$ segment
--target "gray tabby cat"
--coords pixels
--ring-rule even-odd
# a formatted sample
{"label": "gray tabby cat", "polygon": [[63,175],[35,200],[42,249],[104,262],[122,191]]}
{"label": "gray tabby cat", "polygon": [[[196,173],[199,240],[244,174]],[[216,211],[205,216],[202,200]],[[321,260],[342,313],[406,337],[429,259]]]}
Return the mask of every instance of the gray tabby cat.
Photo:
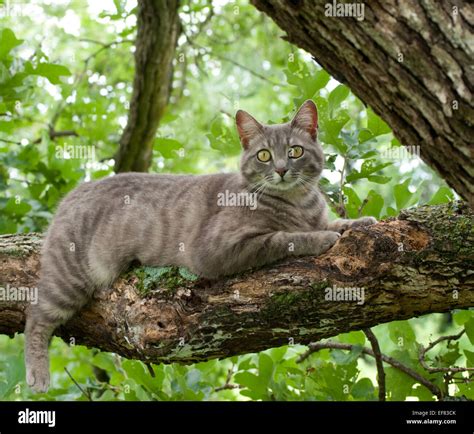
{"label": "gray tabby cat", "polygon": [[[375,219],[368,217],[356,220],[338,220],[328,223],[326,204],[316,185],[323,168],[324,156],[317,138],[317,108],[309,99],[302,106],[291,122],[277,125],[262,125],[246,112],[239,110],[236,116],[237,128],[243,148],[240,173],[197,176],[183,176],[131,173],[114,176],[96,182],[84,183],[68,195],[61,203],[46,236],[42,253],[38,303],[30,307],[25,328],[26,342],[25,353],[28,385],[36,391],[46,391],[49,386],[48,344],[54,330],[69,319],[88,302],[94,290],[111,284],[133,259],[150,266],[180,265],[203,277],[213,279],[270,263],[290,256],[319,255],[328,250],[340,237],[340,233],[351,226],[373,224]],[[219,199],[225,191],[226,196],[258,194],[256,206],[223,206]]]}

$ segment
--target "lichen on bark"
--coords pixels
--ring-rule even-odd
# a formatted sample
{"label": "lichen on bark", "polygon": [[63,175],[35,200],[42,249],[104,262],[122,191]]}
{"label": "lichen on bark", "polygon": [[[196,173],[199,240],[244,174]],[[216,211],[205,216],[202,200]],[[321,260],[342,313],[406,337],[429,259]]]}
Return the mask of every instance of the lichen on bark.
{"label": "lichen on bark", "polygon": [[[321,256],[291,259],[257,270],[253,270],[206,284],[200,281],[186,278],[187,274],[175,268],[162,275],[157,269],[146,267],[131,270],[120,277],[112,287],[97,291],[92,301],[67,324],[57,330],[56,334],[68,340],[72,335],[78,343],[150,362],[179,362],[186,363],[258,351],[288,343],[290,339],[296,344],[303,344],[385,322],[404,319],[433,312],[445,312],[474,306],[474,246],[472,242],[473,212],[461,202],[435,206],[425,206],[403,211],[398,218],[380,222],[375,225],[347,231],[330,251]],[[36,233],[0,237],[0,285],[35,286],[38,278],[41,236]],[[0,333],[11,335],[24,329],[25,303],[0,302]],[[355,287],[364,289],[365,302],[328,300],[325,296],[326,287]],[[18,243],[22,256],[11,251],[12,244]]]}

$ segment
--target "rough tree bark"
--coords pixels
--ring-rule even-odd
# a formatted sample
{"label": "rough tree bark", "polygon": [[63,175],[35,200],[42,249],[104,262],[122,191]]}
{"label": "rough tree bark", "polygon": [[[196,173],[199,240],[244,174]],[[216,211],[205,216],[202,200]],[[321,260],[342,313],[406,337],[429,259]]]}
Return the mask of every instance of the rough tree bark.
{"label": "rough tree bark", "polygon": [[180,32],[180,25],[178,13],[179,0],[139,0],[138,5],[137,31],[135,58],[135,74],[131,101],[128,122],[120,140],[120,146],[115,159],[115,172],[138,171],[142,172],[147,171],[151,163],[154,138],[161,118],[168,103],[172,80],[173,63],[177,39]]}
{"label": "rough tree bark", "polygon": [[[76,342],[149,362],[191,362],[258,351],[292,342],[305,344],[352,330],[356,330],[395,320],[401,320],[424,314],[474,306],[474,212],[461,202],[447,205],[426,206],[402,212],[398,218],[346,232],[331,250],[318,258],[309,257],[286,261],[266,268],[208,284],[179,280],[171,288],[158,279],[153,283],[156,288],[142,296],[138,288],[144,287],[142,271],[130,270],[110,288],[98,292],[93,301],[56,333],[66,340],[73,336]],[[0,236],[0,297],[4,289],[35,286],[37,281],[39,248],[42,236],[26,234]],[[0,301],[0,333],[11,335],[23,331],[26,302]],[[326,300],[326,292],[327,288],[364,288],[364,302]]]}
{"label": "rough tree bark", "polygon": [[271,17],[286,33],[285,39],[311,53],[317,62],[338,80],[348,85],[361,100],[368,104],[390,125],[400,142],[407,146],[419,146],[422,159],[433,168],[462,196],[474,206],[474,101],[473,97],[474,79],[474,33],[474,7],[473,3],[454,0],[422,0],[418,1],[400,0],[376,0],[358,3],[364,5],[364,19],[360,21],[352,17],[326,16],[325,12],[344,1],[274,0],[250,0],[256,7]]}

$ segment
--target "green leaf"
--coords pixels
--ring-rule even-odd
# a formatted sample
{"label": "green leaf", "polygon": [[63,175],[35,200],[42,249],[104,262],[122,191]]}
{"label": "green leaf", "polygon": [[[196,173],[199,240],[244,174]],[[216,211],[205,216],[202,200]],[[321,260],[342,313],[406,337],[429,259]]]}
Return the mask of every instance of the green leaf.
{"label": "green leaf", "polygon": [[234,375],[234,379],[236,383],[258,393],[260,395],[266,395],[267,389],[267,384],[263,382],[260,377],[250,372],[240,372]]}
{"label": "green leaf", "polygon": [[333,109],[339,106],[346,99],[349,94],[350,90],[347,86],[341,84],[341,85],[337,86],[330,94],[328,98],[328,108],[330,115],[331,118],[332,116]]}
{"label": "green leaf", "polygon": [[359,209],[362,203],[361,199],[358,196],[354,189],[345,185],[343,188],[343,192],[345,196],[346,200],[345,207],[349,218],[357,218],[359,215]]}
{"label": "green leaf", "polygon": [[321,69],[315,73],[312,77],[313,83],[311,89],[308,93],[312,93],[312,97],[321,89],[328,83],[331,77],[330,76],[324,69]]}
{"label": "green leaf", "polygon": [[367,111],[367,128],[371,131],[374,136],[377,136],[385,134],[392,132],[391,131],[390,127],[378,116],[369,108]]}
{"label": "green leaf", "polygon": [[434,205],[446,203],[451,201],[454,200],[454,195],[452,191],[449,187],[445,186],[441,186],[433,196],[427,203],[427,204],[432,205]]}
{"label": "green leaf", "polygon": [[371,150],[359,156],[360,159],[366,159],[374,157],[378,155],[378,151],[374,150]]}
{"label": "green leaf", "polygon": [[339,134],[344,126],[350,119],[349,114],[344,110],[340,110],[337,117],[326,121],[321,125],[320,138],[322,142],[333,145],[337,150],[341,154],[345,154],[348,148],[346,144],[339,138]]}
{"label": "green leaf", "polygon": [[270,356],[269,356],[265,353],[261,352],[259,356],[259,377],[267,384],[269,383],[273,375],[274,366],[273,361]]}
{"label": "green leaf", "polygon": [[245,371],[247,370],[255,367],[255,365],[251,356],[243,356],[244,358],[243,360],[239,362],[238,369],[240,371]]}
{"label": "green leaf", "polygon": [[389,182],[392,178],[388,176],[376,175],[371,175],[366,178],[371,182],[372,182],[380,184],[385,184]]}
{"label": "green leaf", "polygon": [[459,351],[459,342],[455,342],[448,345],[449,350],[439,354],[437,358],[439,361],[441,366],[445,367],[449,367],[454,366],[457,360],[461,357],[461,353]]}
{"label": "green leaf", "polygon": [[466,349],[463,351],[468,362],[468,367],[474,367],[474,352],[470,351]]}
{"label": "green leaf", "polygon": [[18,216],[22,216],[26,214],[32,209],[31,205],[23,201],[17,202],[18,201],[14,198],[10,198],[7,203],[4,209],[4,211],[6,214]]}
{"label": "green leaf", "polygon": [[412,178],[407,178],[404,182],[395,186],[393,190],[396,203],[397,209],[400,210],[408,204],[413,194],[410,192],[409,187]]}
{"label": "green leaf", "polygon": [[65,76],[70,76],[71,74],[68,68],[62,65],[53,64],[49,63],[39,63],[36,68],[33,69],[30,73],[34,75],[38,75],[47,78],[52,85],[61,84],[60,77]]}
{"label": "green leaf", "polygon": [[346,201],[345,205],[348,217],[351,218],[355,218],[359,217],[359,209],[362,204],[362,202],[357,194],[353,188],[346,186],[342,190],[344,194]]}
{"label": "green leaf", "polygon": [[364,333],[361,331],[352,331],[352,332],[340,334],[338,337],[339,341],[342,342],[351,344],[360,345],[360,346],[364,345],[366,341],[366,337]]}
{"label": "green leaf", "polygon": [[463,325],[472,318],[474,318],[474,310],[457,310],[453,315],[454,322],[458,325],[461,326]]}
{"label": "green leaf", "polygon": [[470,318],[464,325],[466,331],[466,335],[468,336],[470,342],[474,345],[474,318]]}
{"label": "green leaf", "polygon": [[356,384],[351,388],[351,394],[354,398],[362,400],[371,400],[375,399],[375,390],[374,386],[372,382],[369,378],[363,378],[358,380]]}
{"label": "green leaf", "polygon": [[5,59],[11,50],[17,46],[22,44],[23,40],[17,39],[13,31],[8,28],[4,28],[0,33],[0,60]]}
{"label": "green leaf", "polygon": [[339,365],[347,365],[354,362],[360,356],[362,352],[363,346],[359,345],[354,345],[351,351],[335,350],[331,351],[331,356],[334,361]]}
{"label": "green leaf", "polygon": [[411,391],[416,381],[410,377],[397,369],[390,367],[385,369],[386,377],[386,385],[388,393],[390,400],[395,401],[404,401]]}
{"label": "green leaf", "polygon": [[183,148],[182,144],[178,141],[174,139],[164,138],[156,138],[154,142],[154,149],[161,153],[164,158],[175,158],[178,156],[176,152]]}
{"label": "green leaf", "polygon": [[352,182],[356,180],[361,179],[367,178],[373,174],[394,163],[391,162],[378,163],[376,159],[366,159],[362,164],[360,171],[353,169],[350,174],[346,178],[346,182]]}
{"label": "green leaf", "polygon": [[387,216],[392,217],[394,217],[398,215],[397,210],[396,210],[393,208],[389,206],[389,208],[388,206],[386,210],[387,212]]}
{"label": "green leaf", "polygon": [[379,219],[382,209],[384,205],[384,201],[383,197],[374,190],[370,190],[366,198],[367,202],[362,210],[362,216],[372,216]]}
{"label": "green leaf", "polygon": [[416,336],[411,326],[408,321],[395,321],[388,324],[389,334],[391,341],[400,347],[403,348],[411,344],[416,342]]}
{"label": "green leaf", "polygon": [[335,166],[335,162],[337,158],[338,155],[336,154],[326,154],[326,160],[325,167],[329,170],[333,171],[336,169]]}
{"label": "green leaf", "polygon": [[104,370],[105,370],[109,373],[116,371],[116,367],[113,358],[112,354],[106,353],[101,352],[97,354],[93,357],[92,364]]}
{"label": "green leaf", "polygon": [[[366,128],[359,130],[358,140],[360,145],[361,144],[367,142],[370,140],[374,139],[375,136],[374,135],[369,129],[364,129]],[[376,151],[372,151],[370,152],[375,152],[375,156],[377,152]]]}

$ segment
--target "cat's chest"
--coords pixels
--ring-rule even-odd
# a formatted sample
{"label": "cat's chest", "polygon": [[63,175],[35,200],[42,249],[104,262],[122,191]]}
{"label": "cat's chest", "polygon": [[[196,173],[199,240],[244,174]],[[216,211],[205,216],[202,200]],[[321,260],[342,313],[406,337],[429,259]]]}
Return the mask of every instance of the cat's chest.
{"label": "cat's chest", "polygon": [[276,226],[276,230],[291,232],[306,232],[324,229],[326,222],[325,211],[318,208],[303,208],[294,206],[296,207],[283,207],[278,209],[274,209],[271,217],[272,223]]}

